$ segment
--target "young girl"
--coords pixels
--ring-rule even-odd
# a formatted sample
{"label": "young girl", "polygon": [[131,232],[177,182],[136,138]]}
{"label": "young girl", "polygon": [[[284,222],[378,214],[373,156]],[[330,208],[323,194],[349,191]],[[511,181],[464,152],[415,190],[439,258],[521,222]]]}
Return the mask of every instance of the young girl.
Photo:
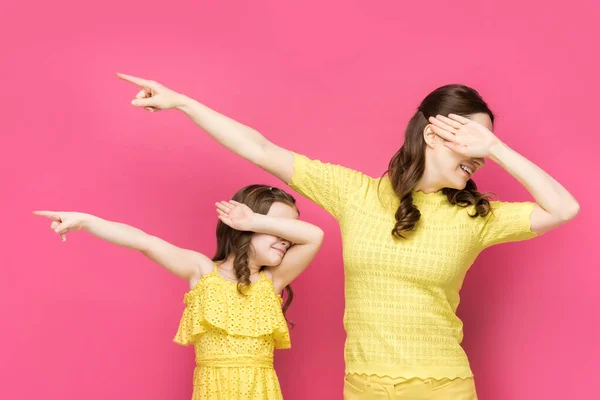
{"label": "young girl", "polygon": [[[105,220],[89,214],[70,212],[36,211],[35,215],[47,217],[53,220],[51,227],[65,242],[67,233],[82,229],[100,238],[115,244],[137,250],[172,273],[188,281],[191,289],[183,298],[186,305],[174,342],[183,345],[194,344],[196,354],[193,399],[283,399],[273,365],[274,348],[290,348],[290,337],[284,313],[293,297],[289,285],[307,266],[317,253],[323,238],[323,231],[316,226],[298,220],[298,211],[293,197],[279,189],[261,185],[252,185],[239,190],[231,201],[223,201],[216,204],[219,221],[217,225],[217,251],[213,259],[195,251],[180,248],[131,226]],[[280,294],[285,288],[289,292],[283,308]]]}

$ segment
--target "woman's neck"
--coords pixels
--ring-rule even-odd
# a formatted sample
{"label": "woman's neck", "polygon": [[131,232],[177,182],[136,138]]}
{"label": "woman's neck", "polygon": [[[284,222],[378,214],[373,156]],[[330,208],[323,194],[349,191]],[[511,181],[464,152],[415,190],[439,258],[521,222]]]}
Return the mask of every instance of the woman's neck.
{"label": "woman's neck", "polygon": [[415,186],[414,191],[418,191],[422,192],[426,194],[438,192],[444,188],[444,187],[436,177],[429,171],[426,168],[423,175],[419,181]]}

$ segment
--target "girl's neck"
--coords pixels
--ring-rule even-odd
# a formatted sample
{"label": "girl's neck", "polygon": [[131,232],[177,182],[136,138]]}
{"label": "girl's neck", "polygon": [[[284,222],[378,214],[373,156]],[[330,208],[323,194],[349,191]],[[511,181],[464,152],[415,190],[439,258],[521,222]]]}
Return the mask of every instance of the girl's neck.
{"label": "girl's neck", "polygon": [[[234,259],[235,255],[231,254],[223,263],[218,264],[218,267],[223,270],[235,274],[234,267]],[[249,259],[249,263],[250,275],[252,276],[257,274],[260,272],[261,266],[256,264],[250,260]]]}

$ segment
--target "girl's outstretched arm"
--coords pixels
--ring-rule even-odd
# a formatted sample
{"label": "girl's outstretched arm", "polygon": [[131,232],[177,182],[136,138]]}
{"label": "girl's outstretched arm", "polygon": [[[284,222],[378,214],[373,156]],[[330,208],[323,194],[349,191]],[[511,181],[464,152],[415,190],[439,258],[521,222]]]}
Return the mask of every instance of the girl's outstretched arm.
{"label": "girl's outstretched arm", "polygon": [[206,273],[212,271],[212,261],[204,255],[195,251],[180,248],[157,237],[148,234],[137,228],[121,223],[109,221],[89,214],[76,212],[35,211],[34,215],[46,217],[52,220],[51,229],[61,236],[62,240],[66,242],[66,234],[79,230],[84,230],[97,237],[113,244],[139,251],[147,257],[164,267],[168,271],[181,278],[193,282]]}

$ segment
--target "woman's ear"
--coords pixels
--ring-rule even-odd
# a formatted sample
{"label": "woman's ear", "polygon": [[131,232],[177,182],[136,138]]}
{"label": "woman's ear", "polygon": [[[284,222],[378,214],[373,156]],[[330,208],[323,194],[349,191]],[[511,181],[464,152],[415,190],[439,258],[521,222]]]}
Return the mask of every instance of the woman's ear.
{"label": "woman's ear", "polygon": [[423,136],[425,141],[428,146],[434,148],[436,145],[436,139],[437,135],[435,134],[431,128],[431,124],[429,124],[424,128],[423,132]]}

